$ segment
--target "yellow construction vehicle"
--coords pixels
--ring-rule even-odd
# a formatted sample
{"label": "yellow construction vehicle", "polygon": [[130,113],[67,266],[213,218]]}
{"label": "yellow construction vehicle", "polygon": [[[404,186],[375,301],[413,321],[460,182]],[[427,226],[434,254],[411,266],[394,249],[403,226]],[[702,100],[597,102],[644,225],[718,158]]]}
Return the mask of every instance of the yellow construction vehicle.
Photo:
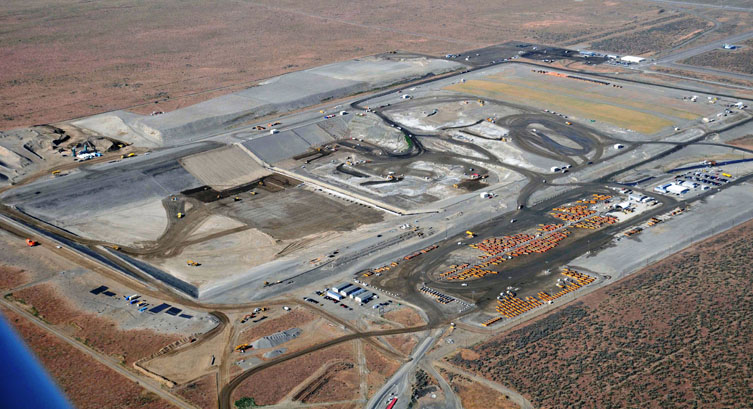
{"label": "yellow construction vehicle", "polygon": [[476,236],[476,234],[474,232],[470,231],[466,231],[465,234],[466,234],[468,238],[472,238]]}
{"label": "yellow construction vehicle", "polygon": [[187,265],[189,266],[193,266],[195,267],[200,266],[200,263],[197,262],[193,260],[187,260]]}
{"label": "yellow construction vehicle", "polygon": [[180,212],[178,213],[176,214],[178,215],[176,215],[178,219],[183,218],[184,216],[184,214]]}
{"label": "yellow construction vehicle", "polygon": [[237,345],[234,350],[236,351],[245,352],[245,350],[252,348],[253,347],[249,344],[245,343],[243,344]]}
{"label": "yellow construction vehicle", "polygon": [[57,175],[61,173],[61,170],[55,170],[50,173],[53,175]]}

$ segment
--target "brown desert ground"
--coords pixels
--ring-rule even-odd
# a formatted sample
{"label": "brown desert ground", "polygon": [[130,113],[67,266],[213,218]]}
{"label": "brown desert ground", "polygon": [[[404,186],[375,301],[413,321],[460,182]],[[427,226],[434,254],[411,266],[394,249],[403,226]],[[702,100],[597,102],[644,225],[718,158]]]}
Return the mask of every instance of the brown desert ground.
{"label": "brown desert ground", "polygon": [[569,3],[566,11],[552,6],[546,0],[491,2],[474,0],[464,2],[416,0],[403,10],[392,1],[347,1],[343,0],[224,2],[180,1],[142,2],[131,0],[110,0],[83,3],[72,0],[8,0],[0,3],[0,24],[3,28],[0,47],[0,129],[55,122],[128,107],[142,113],[171,110],[252,85],[256,81],[287,72],[396,49],[440,55],[513,40],[557,42],[638,22],[656,20],[660,7],[652,4],[589,0]]}
{"label": "brown desert ground", "polygon": [[176,388],[173,392],[195,405],[196,407],[204,409],[212,409],[216,408],[218,402],[216,376],[215,374],[210,374]]}
{"label": "brown desert ground", "polygon": [[[354,364],[353,344],[349,342],[319,350],[268,368],[250,376],[234,390],[231,401],[235,402],[244,397],[253,398],[257,405],[270,405],[279,402],[299,385],[305,381],[324,365],[338,363],[347,363]],[[346,390],[344,398],[334,400],[346,400],[351,398],[350,391]]]}
{"label": "brown desert ground", "polygon": [[181,339],[180,335],[166,335],[147,330],[119,330],[115,322],[78,310],[64,299],[53,284],[46,283],[23,289],[13,293],[5,298],[15,301],[40,319],[50,324],[58,326],[70,335],[79,339],[82,343],[107,355],[117,357],[124,365],[129,365],[141,358],[157,352],[163,347]]}
{"label": "brown desert ground", "polygon": [[685,60],[681,61],[681,63],[690,65],[708,67],[720,69],[726,71],[740,72],[746,74],[753,74],[753,64],[750,63],[753,58],[753,40],[749,40],[740,44],[737,44],[739,48],[734,50],[720,49],[697,55]]}
{"label": "brown desert ground", "polygon": [[73,404],[80,409],[99,409],[103,408],[124,409],[138,408],[149,409],[173,408],[173,406],[110,369],[30,322],[25,318],[8,309],[0,307],[0,311],[24,340]]}
{"label": "brown desert ground", "polygon": [[753,257],[753,222],[748,222],[727,232],[693,246],[639,272],[618,284],[598,290],[555,312],[474,346],[469,353],[457,353],[448,359],[452,364],[519,391],[537,407],[558,408],[572,407],[593,408],[613,408],[637,405],[643,408],[688,407],[720,408],[738,406],[753,396],[753,387],[749,381],[753,373],[753,329],[745,312],[753,308],[753,297],[750,293],[753,283],[748,267]]}
{"label": "brown desert ground", "polygon": [[469,409],[485,409],[489,408],[506,409],[519,409],[518,405],[511,401],[504,395],[497,391],[472,380],[459,374],[440,368],[440,373],[450,385],[460,400],[464,408]]}

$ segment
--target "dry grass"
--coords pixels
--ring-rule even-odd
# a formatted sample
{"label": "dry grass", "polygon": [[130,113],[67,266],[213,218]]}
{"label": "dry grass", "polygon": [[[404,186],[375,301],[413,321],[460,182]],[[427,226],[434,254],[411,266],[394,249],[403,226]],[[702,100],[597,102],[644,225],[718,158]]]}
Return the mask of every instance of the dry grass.
{"label": "dry grass", "polygon": [[0,129],[58,121],[140,104],[138,112],[167,111],[248,86],[254,81],[291,71],[395,49],[441,54],[517,39],[525,41],[564,41],[578,35],[627,23],[655,18],[657,7],[649,4],[623,4],[593,0],[569,3],[565,12],[545,0],[490,2],[479,0],[461,2],[420,0],[411,2],[409,7],[392,1],[369,1],[319,0],[312,2],[263,0],[252,2],[213,2],[168,0],[157,2],[116,0],[82,3],[72,0],[8,0],[0,3],[0,23],[3,27],[0,45]]}
{"label": "dry grass", "polygon": [[668,49],[694,37],[713,27],[712,23],[703,19],[695,17],[689,17],[684,19],[673,21],[643,30],[635,31],[590,43],[592,48],[621,54],[644,55],[653,55],[660,51]]}
{"label": "dry grass", "polygon": [[217,408],[218,399],[217,394],[216,374],[208,374],[192,382],[190,382],[173,390],[173,393],[182,397],[196,406],[196,407],[204,409],[212,409]]}
{"label": "dry grass", "polygon": [[338,361],[353,363],[353,345],[349,343],[345,343],[313,352],[268,368],[249,377],[237,387],[233,393],[231,400],[233,402],[244,397],[252,397],[258,405],[267,405],[274,404],[279,401],[321,367],[329,362]]}
{"label": "dry grass", "polygon": [[30,279],[28,272],[22,269],[14,267],[0,265],[0,289],[10,289],[26,284]]}
{"label": "dry grass", "polygon": [[408,334],[400,334],[396,335],[385,336],[384,338],[391,346],[401,353],[405,355],[409,355],[418,342],[415,336]]}
{"label": "dry grass", "polygon": [[504,409],[519,409],[518,405],[511,401],[506,396],[495,390],[461,375],[440,368],[440,374],[445,378],[459,398],[464,408],[469,409],[485,409],[489,408]]}
{"label": "dry grass", "polygon": [[38,327],[12,311],[0,307],[0,310],[24,340],[73,404],[80,409],[99,409],[103,408],[122,409],[138,408],[149,409],[173,408],[173,406],[110,369]]}
{"label": "dry grass", "polygon": [[405,327],[414,327],[427,324],[426,323],[417,312],[413,309],[409,307],[403,307],[388,312],[383,315],[387,319],[398,323]]}
{"label": "dry grass", "polygon": [[731,50],[720,49],[697,55],[682,61],[680,63],[690,65],[708,67],[719,69],[726,71],[738,72],[746,74],[753,74],[753,64],[750,63],[753,58],[753,40],[749,40],[741,44],[743,48]]}
{"label": "dry grass", "polygon": [[161,334],[148,330],[119,330],[115,322],[76,309],[61,296],[53,284],[41,284],[13,293],[13,298],[35,314],[41,319],[53,325],[59,326],[71,336],[76,338],[86,345],[106,354],[117,358],[127,365],[131,364],[141,358],[152,354],[158,351],[163,347],[180,339],[182,336]]}
{"label": "dry grass", "polygon": [[456,83],[443,89],[504,101],[524,101],[528,104],[544,107],[583,118],[593,119],[646,134],[652,134],[673,124],[670,120],[635,110],[586,100],[574,96],[558,95],[521,86],[482,80],[470,80],[464,83]]}
{"label": "dry grass", "polygon": [[397,371],[401,365],[398,361],[387,357],[382,353],[372,346],[368,344],[364,344],[364,354],[366,358],[368,373],[367,379],[368,387],[368,395],[371,396],[383,385],[385,381]]}
{"label": "dry grass", "polygon": [[753,149],[753,135],[749,135],[742,137],[729,142],[730,145],[732,145],[748,149]]}
{"label": "dry grass", "polygon": [[[535,80],[521,79],[508,79],[503,75],[489,76],[496,81],[514,85],[520,85],[530,89],[543,90],[558,95],[570,95],[581,100],[590,101],[597,104],[619,105],[643,111],[654,112],[679,119],[686,120],[695,120],[700,118],[701,114],[682,109],[673,108],[672,104],[677,104],[677,98],[662,97],[659,93],[648,95],[642,92],[636,93],[629,89],[614,89],[600,85],[591,85],[578,80],[540,75]],[[693,104],[687,107],[694,109]],[[610,67],[612,72],[614,72],[614,68]],[[618,94],[613,96],[609,93]]]}

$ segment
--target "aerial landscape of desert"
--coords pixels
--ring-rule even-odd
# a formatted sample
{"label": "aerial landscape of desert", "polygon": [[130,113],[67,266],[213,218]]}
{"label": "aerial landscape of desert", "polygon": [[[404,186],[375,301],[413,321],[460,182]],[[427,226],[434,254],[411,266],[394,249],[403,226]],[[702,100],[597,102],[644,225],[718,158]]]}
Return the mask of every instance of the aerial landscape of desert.
{"label": "aerial landscape of desert", "polygon": [[167,1],[162,2],[7,0],[0,7],[0,314],[24,355],[13,355],[38,373],[33,379],[6,363],[16,391],[1,399],[3,408],[296,408],[333,409],[728,408],[753,406],[751,239],[753,235],[753,0],[634,0],[344,2],[340,0]]}

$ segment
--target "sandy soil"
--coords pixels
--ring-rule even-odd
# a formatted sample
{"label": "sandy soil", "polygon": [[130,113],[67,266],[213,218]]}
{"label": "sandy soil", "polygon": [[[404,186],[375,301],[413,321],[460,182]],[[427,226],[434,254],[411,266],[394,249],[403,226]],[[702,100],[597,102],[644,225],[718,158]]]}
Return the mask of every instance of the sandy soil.
{"label": "sandy soil", "polygon": [[[181,388],[187,393],[200,397],[206,393],[203,382],[195,381],[197,376],[204,375],[214,370],[219,363],[222,351],[226,346],[227,337],[219,334],[211,339],[198,345],[191,345],[174,353],[162,355],[156,358],[140,363],[142,367],[167,379],[178,385],[197,383],[200,391],[190,393],[187,388]],[[216,358],[215,367],[211,366],[213,354]],[[213,376],[211,385],[215,385]]]}
{"label": "sandy soil", "polygon": [[267,319],[258,324],[253,324],[250,320],[247,324],[254,325],[245,330],[237,337],[237,344],[250,343],[262,337],[293,328],[298,328],[303,331],[298,337],[270,349],[249,350],[242,355],[235,355],[247,359],[254,357],[266,360],[263,356],[264,353],[281,348],[286,348],[286,353],[294,352],[310,346],[346,334],[341,329],[323,318],[308,312],[297,306],[289,312],[284,312],[277,318],[271,320]]}
{"label": "sandy soil", "polygon": [[21,336],[73,404],[80,409],[99,409],[103,408],[124,409],[137,408],[160,409],[174,407],[155,395],[141,388],[133,382],[125,378],[76,349],[44,331],[17,314],[4,308],[0,308],[2,313]]}
{"label": "sandy soil", "polygon": [[[319,318],[313,314],[299,307],[295,307],[289,312],[283,313],[277,317],[273,318],[269,318],[257,324],[250,321],[243,325],[249,327],[242,331],[238,338],[238,343],[249,343],[259,338],[292,328],[301,327]],[[270,315],[267,313],[259,313],[257,317],[264,315]]]}
{"label": "sandy soil", "polygon": [[729,144],[736,146],[743,147],[741,148],[753,149],[753,135],[749,135],[744,137],[743,137],[729,142]]}
{"label": "sandy soil", "polygon": [[130,365],[135,361],[158,351],[163,347],[182,338],[180,335],[170,335],[158,334],[149,330],[133,330],[127,331],[119,330],[115,322],[77,310],[61,296],[54,284],[45,283],[13,293],[13,299],[43,320],[49,323],[60,327],[72,336],[77,337],[83,343],[103,353],[117,358],[126,365]]}
{"label": "sandy soil", "polygon": [[384,314],[384,317],[389,320],[396,322],[406,327],[413,327],[422,325],[427,324],[419,315],[415,310],[409,307],[402,307],[396,310],[392,310]]}
{"label": "sandy soil", "polygon": [[396,335],[392,335],[383,337],[390,345],[400,352],[406,355],[409,355],[418,342],[415,336],[407,334],[400,334]]}

